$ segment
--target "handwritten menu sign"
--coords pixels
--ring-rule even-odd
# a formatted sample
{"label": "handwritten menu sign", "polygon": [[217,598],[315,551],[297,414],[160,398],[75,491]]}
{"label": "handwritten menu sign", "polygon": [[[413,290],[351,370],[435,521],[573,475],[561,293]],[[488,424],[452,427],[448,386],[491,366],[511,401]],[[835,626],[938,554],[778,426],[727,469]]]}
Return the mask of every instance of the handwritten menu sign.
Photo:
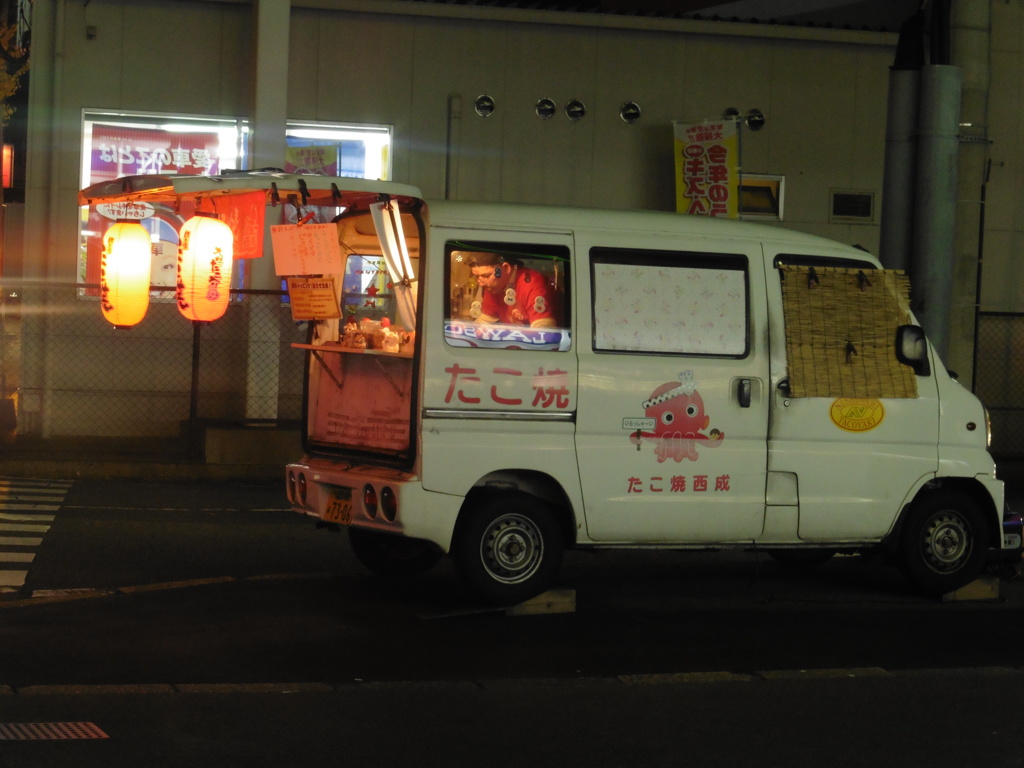
{"label": "handwritten menu sign", "polygon": [[342,272],[342,265],[337,230],[334,224],[323,224],[310,223],[303,225],[287,224],[270,226],[276,274],[281,276],[292,275],[332,274]]}
{"label": "handwritten menu sign", "polygon": [[287,283],[293,321],[340,318],[340,307],[333,277],[313,278],[289,277]]}

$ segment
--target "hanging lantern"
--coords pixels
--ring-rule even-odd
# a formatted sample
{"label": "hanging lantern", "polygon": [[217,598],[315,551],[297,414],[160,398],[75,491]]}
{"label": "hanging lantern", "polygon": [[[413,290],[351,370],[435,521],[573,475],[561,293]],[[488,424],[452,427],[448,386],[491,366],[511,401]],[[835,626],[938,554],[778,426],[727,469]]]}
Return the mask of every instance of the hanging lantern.
{"label": "hanging lantern", "polygon": [[220,318],[224,313],[228,304],[232,273],[233,243],[233,234],[229,226],[212,215],[199,213],[188,220],[180,230],[179,238],[176,299],[179,310],[185,317],[195,322],[209,322]]}
{"label": "hanging lantern", "polygon": [[140,223],[120,221],[110,227],[104,235],[101,260],[101,306],[104,317],[117,328],[129,328],[142,320],[148,310],[151,273],[152,245],[150,234]]}

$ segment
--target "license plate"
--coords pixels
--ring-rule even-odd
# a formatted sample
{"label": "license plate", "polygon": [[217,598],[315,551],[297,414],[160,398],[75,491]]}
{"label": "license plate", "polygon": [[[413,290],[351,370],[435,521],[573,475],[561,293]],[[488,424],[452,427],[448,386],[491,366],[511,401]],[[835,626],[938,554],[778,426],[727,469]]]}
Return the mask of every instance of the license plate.
{"label": "license plate", "polygon": [[328,499],[324,512],[323,519],[327,522],[336,523],[342,525],[347,525],[351,524],[352,514],[352,506],[349,499],[339,497],[332,493]]}
{"label": "license plate", "polygon": [[1004,549],[1021,549],[1021,534],[1004,534]]}

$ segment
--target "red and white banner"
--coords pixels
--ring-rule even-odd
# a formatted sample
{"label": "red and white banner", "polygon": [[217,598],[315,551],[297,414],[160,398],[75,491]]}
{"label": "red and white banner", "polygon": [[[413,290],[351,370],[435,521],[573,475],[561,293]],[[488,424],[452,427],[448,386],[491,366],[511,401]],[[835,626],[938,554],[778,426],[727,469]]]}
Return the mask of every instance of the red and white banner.
{"label": "red and white banner", "polygon": [[739,218],[739,180],[740,174],[739,121],[719,119],[692,124],[673,122],[677,212],[696,215]]}

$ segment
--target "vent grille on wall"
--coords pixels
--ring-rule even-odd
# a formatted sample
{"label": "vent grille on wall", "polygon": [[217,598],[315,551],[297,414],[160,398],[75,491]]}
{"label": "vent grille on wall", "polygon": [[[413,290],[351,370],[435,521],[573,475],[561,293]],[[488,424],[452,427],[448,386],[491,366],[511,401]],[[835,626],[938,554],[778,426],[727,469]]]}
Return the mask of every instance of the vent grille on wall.
{"label": "vent grille on wall", "polygon": [[831,189],[830,196],[829,221],[837,223],[874,223],[875,215],[874,192],[857,190]]}

